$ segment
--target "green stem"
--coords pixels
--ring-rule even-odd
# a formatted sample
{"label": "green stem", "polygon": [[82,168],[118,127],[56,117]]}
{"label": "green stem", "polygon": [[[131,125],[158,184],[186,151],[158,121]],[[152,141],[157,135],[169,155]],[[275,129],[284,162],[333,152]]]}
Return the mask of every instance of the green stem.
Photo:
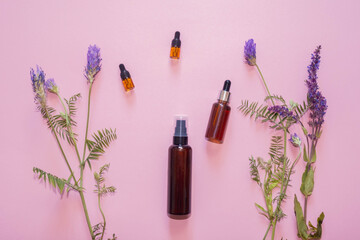
{"label": "green stem", "polygon": [[[72,140],[74,144],[75,149],[78,159],[78,160],[81,165],[81,160],[77,145],[76,141],[74,137],[73,132],[71,125],[70,123],[67,127],[68,129],[68,131]],[[61,102],[65,112],[66,116],[70,117],[68,112],[62,99],[59,94],[60,93],[56,93],[60,101]]]}
{"label": "green stem", "polygon": [[93,82],[91,80],[90,83],[88,99],[88,102],[87,119],[85,136],[84,145],[84,149],[82,161],[80,163],[80,185],[81,189],[80,194],[85,215],[88,226],[92,239],[96,238],[95,237],[93,232],[91,223],[89,217],[88,213],[84,196],[83,191],[83,174],[85,166],[85,160],[86,146],[88,131],[89,120],[90,110],[90,99],[92,86]]}
{"label": "green stem", "polygon": [[[87,208],[83,191],[82,176],[83,176],[82,172],[81,160],[77,145],[77,144],[73,135],[73,132],[70,124],[69,126],[68,124],[67,128],[74,145],[80,166],[81,170],[80,186],[81,186],[79,193],[81,198],[82,204],[86,219],[90,234],[91,234],[92,240],[95,237],[93,233],[92,227],[89,216]],[[64,103],[62,100],[62,99],[58,93],[57,94],[57,95],[61,102],[65,112],[66,116],[69,117],[69,113],[68,113]]]}
{"label": "green stem", "polygon": [[264,237],[263,240],[265,240],[267,236],[269,231],[272,224],[272,222],[270,222]]}
{"label": "green stem", "polygon": [[272,238],[270,239],[274,240],[275,235],[276,223],[277,220],[275,218],[275,221],[273,221],[272,226]]}
{"label": "green stem", "polygon": [[[271,94],[265,80],[261,71],[258,65],[256,63],[255,65],[260,75],[266,89],[268,95],[271,100],[272,103],[275,107],[275,103]],[[283,122],[278,123],[281,124],[282,128],[285,129],[285,127],[283,123]],[[288,131],[287,128],[286,131]]]}
{"label": "green stem", "polygon": [[102,234],[100,239],[102,240],[105,232],[106,225],[106,221],[105,216],[102,210],[100,200],[101,202],[101,197],[99,193],[98,196],[98,203],[99,209],[103,218],[103,229]]}
{"label": "green stem", "polygon": [[271,95],[265,80],[261,71],[258,65],[256,63],[255,65],[261,77],[267,91],[268,95],[271,100],[273,105],[275,106],[275,103],[272,97],[272,95]]}
{"label": "green stem", "polygon": [[82,204],[84,211],[86,219],[90,234],[91,234],[91,238],[94,239],[95,239],[95,238],[92,227],[89,216],[87,209],[85,200],[83,192],[83,189],[80,189],[79,193],[81,198]]}
{"label": "green stem", "polygon": [[305,196],[304,205],[304,218],[306,224],[307,218],[307,206],[308,198],[309,197]]}
{"label": "green stem", "polygon": [[53,133],[56,139],[58,145],[69,170],[74,181],[75,186],[78,186],[75,176],[69,163],[66,156],[64,151],[59,140],[56,132],[53,125],[52,120],[46,106],[44,107],[46,114],[46,115],[49,120],[50,125]]}
{"label": "green stem", "polygon": [[84,167],[84,165],[83,167],[85,161],[86,147],[87,143],[86,145],[87,140],[88,130],[89,121],[90,111],[90,102],[91,92],[93,83],[91,80],[90,84],[88,98],[88,102],[87,117],[86,128],[84,144],[83,155],[81,164],[82,166],[81,168],[83,171]]}
{"label": "green stem", "polygon": [[[312,141],[311,149],[308,160],[308,163],[307,163],[305,171],[307,172],[310,171],[311,167],[311,161],[313,157],[314,151],[314,142]],[[304,205],[304,219],[306,223],[307,220],[307,212],[308,200],[308,196],[305,196]]]}

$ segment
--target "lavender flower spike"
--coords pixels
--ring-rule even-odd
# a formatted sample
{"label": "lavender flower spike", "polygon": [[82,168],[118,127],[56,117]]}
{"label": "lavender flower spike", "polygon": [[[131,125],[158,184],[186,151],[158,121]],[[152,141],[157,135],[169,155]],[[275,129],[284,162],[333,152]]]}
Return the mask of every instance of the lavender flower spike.
{"label": "lavender flower spike", "polygon": [[35,97],[34,99],[36,103],[41,105],[41,107],[45,107],[46,105],[46,93],[44,84],[45,82],[45,74],[43,70],[38,66],[37,65],[36,74],[33,68],[31,68],[30,72],[30,76],[33,89],[34,94],[35,92]]}
{"label": "lavender flower spike", "polygon": [[244,56],[247,64],[251,66],[255,66],[256,64],[256,44],[255,44],[253,39],[249,39],[249,40],[245,42],[244,51]]}
{"label": "lavender flower spike", "polygon": [[53,78],[48,79],[45,83],[45,86],[46,90],[52,93],[53,93],[57,94],[58,92],[58,87],[55,82]]}
{"label": "lavender flower spike", "polygon": [[295,133],[293,134],[291,134],[289,141],[291,142],[293,146],[298,147],[302,146],[301,145],[301,140],[299,136]]}
{"label": "lavender flower spike", "polygon": [[87,65],[85,69],[85,75],[89,82],[93,82],[97,73],[101,70],[101,60],[102,60],[100,56],[100,48],[99,48],[95,45],[91,45],[88,47],[87,58]]}
{"label": "lavender flower spike", "polygon": [[[308,68],[308,80],[306,80],[306,84],[308,88],[308,100],[310,111],[310,118],[309,125],[319,130],[320,130],[322,125],[324,121],[324,116],[326,113],[327,107],[327,102],[325,98],[319,90],[318,91],[319,87],[317,81],[318,76],[317,75],[317,70],[319,69],[320,59],[320,54],[321,46],[318,46],[312,55],[311,60],[312,60]],[[310,135],[310,138],[315,139],[317,135]]]}

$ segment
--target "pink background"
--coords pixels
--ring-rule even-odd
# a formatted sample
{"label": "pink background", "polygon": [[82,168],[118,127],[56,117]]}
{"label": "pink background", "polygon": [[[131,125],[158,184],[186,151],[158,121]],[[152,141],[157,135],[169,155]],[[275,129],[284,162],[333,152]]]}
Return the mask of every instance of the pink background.
{"label": "pink background", "polygon": [[[253,202],[264,203],[259,187],[249,177],[248,159],[250,155],[267,157],[270,136],[274,134],[272,130],[245,117],[236,110],[242,99],[261,100],[267,95],[257,72],[243,63],[243,46],[246,39],[254,38],[257,44],[257,59],[272,92],[283,95],[287,100],[302,101],[307,96],[304,81],[307,77],[306,68],[310,61],[310,54],[319,43],[323,46],[319,78],[320,87],[329,104],[323,135],[318,146],[314,192],[309,202],[309,219],[314,222],[321,211],[325,212],[323,239],[360,239],[359,227],[360,167],[356,152],[359,145],[359,115],[355,100],[360,86],[357,74],[360,64],[359,1],[231,1],[217,0],[143,1],[7,1],[1,0],[0,8],[1,119],[1,169],[0,226],[2,239],[90,239],[79,197],[74,191],[61,197],[46,184],[38,181],[32,172],[33,165],[66,178],[68,171],[52,136],[34,105],[28,69],[39,64],[59,85],[62,96],[67,98],[79,91],[83,96],[78,105],[78,129],[81,150],[86,114],[87,85],[83,73],[88,45],[96,43],[101,49],[103,70],[98,74],[93,90],[90,126],[90,132],[106,127],[117,128],[118,137],[101,160],[92,166],[97,169],[105,163],[111,163],[106,183],[117,186],[117,194],[104,198],[102,205],[108,219],[107,238],[114,232],[122,239],[186,240],[249,239],[262,239],[267,226],[267,220],[257,213]],[[184,221],[169,220],[166,213],[167,175],[167,150],[172,141],[174,114],[185,113],[189,119],[189,142],[193,149],[193,188],[192,217]],[[216,99],[225,79],[232,80],[231,116],[224,145],[215,145],[205,141],[204,136],[211,106]],[[276,238],[296,239],[296,224],[293,212],[293,194],[297,194],[303,203],[299,187],[305,162],[299,161],[289,192],[290,199],[283,206],[288,217],[278,225]],[[87,202],[93,225],[101,220],[97,209],[92,173],[87,169],[85,177]],[[136,87],[133,93],[125,94],[119,75],[118,63],[124,63],[132,76]],[[176,30],[181,31],[182,48],[180,62],[170,62],[169,57],[170,43]],[[77,164],[74,152],[67,146],[72,165],[76,170]],[[60,107],[53,94],[49,99],[51,106]],[[289,146],[290,157],[295,157],[296,149]]]}

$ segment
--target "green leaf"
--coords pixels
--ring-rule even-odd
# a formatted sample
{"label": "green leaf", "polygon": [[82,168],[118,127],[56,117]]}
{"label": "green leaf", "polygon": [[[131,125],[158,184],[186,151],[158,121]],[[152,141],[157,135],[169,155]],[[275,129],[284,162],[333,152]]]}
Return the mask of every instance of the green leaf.
{"label": "green leaf", "polygon": [[286,106],[286,103],[283,97],[279,95],[273,95],[271,96],[266,96],[264,100],[264,101],[268,101],[270,99],[277,100],[281,102],[282,104]]}
{"label": "green leaf", "polygon": [[269,185],[269,190],[271,191],[276,187],[278,186],[279,182],[277,181],[273,182]]}
{"label": "green leaf", "polygon": [[304,216],[303,215],[303,211],[301,206],[297,199],[297,197],[295,194],[294,201],[294,209],[296,217],[298,233],[298,235],[301,239],[306,240],[307,240],[309,236],[308,233],[308,228],[305,222]]}
{"label": "green leaf", "polygon": [[316,228],[312,225],[310,221],[309,220],[309,224],[311,232],[309,238],[310,239],[321,239],[322,233],[322,223],[324,219],[325,216],[323,212],[322,212],[318,218],[317,221],[317,226]]}
{"label": "green leaf", "polygon": [[250,172],[252,180],[253,180],[259,184],[259,185],[261,184],[260,181],[260,177],[258,169],[258,165],[260,164],[256,164],[256,161],[253,157],[249,158],[250,164],[249,162],[250,166]]}
{"label": "green leaf", "polygon": [[306,169],[302,176],[302,183],[300,189],[304,196],[307,197],[311,195],[314,187],[314,171],[310,166],[310,169],[308,170]]}
{"label": "green leaf", "polygon": [[267,213],[267,212],[263,207],[256,203],[255,204],[255,205],[257,208],[265,213]]}
{"label": "green leaf", "polygon": [[259,204],[255,203],[255,205],[259,211],[260,214],[264,216],[268,219],[269,219],[267,211],[261,206]]}
{"label": "green leaf", "polygon": [[270,192],[265,196],[265,200],[268,211],[269,216],[272,217],[273,215],[273,204],[272,206],[273,201],[272,196],[272,192]]}
{"label": "green leaf", "polygon": [[315,163],[316,161],[316,152],[315,147],[313,153],[313,154],[311,158],[311,163]]}
{"label": "green leaf", "polygon": [[114,193],[116,190],[116,188],[112,186],[108,187],[104,186],[106,185],[102,183],[106,182],[105,181],[104,174],[108,171],[110,164],[106,164],[100,168],[99,173],[95,172],[94,173],[94,177],[96,184],[95,186],[96,188],[94,192],[98,194],[101,198],[101,196],[105,196],[108,193]]}
{"label": "green leaf", "polygon": [[304,145],[303,158],[303,159],[307,164],[309,161],[309,159],[307,155],[306,148]]}
{"label": "green leaf", "polygon": [[316,133],[316,138],[319,139],[320,138],[322,134],[322,130]]}
{"label": "green leaf", "polygon": [[68,107],[70,118],[75,116],[77,108],[76,107],[76,103],[79,98],[81,98],[81,94],[79,93],[74,95],[69,99],[70,100],[64,99],[66,103],[68,106]]}
{"label": "green leaf", "polygon": [[104,130],[98,131],[92,135],[94,140],[95,141],[87,140],[86,143],[90,152],[86,160],[90,167],[90,160],[98,160],[100,156],[101,156],[105,153],[105,149],[111,145],[109,144],[117,138],[116,132],[116,128],[115,130],[102,129]]}
{"label": "green leaf", "polygon": [[259,119],[257,118],[262,118],[262,123],[267,122],[269,121],[275,124],[277,123],[276,121],[278,117],[278,114],[273,112],[270,112],[267,105],[262,105],[261,103],[260,107],[258,102],[253,102],[249,104],[249,101],[247,100],[242,100],[241,104],[238,108],[238,110],[244,114],[245,116],[250,115],[250,117],[254,116],[255,114],[255,120]]}
{"label": "green leaf", "polygon": [[58,188],[61,195],[63,192],[66,184],[67,185],[73,188],[75,187],[71,185],[71,184],[64,179],[62,179],[50,173],[48,173],[38,168],[34,167],[33,170],[34,173],[39,174],[39,179],[43,178],[44,182],[48,181],[55,189]]}
{"label": "green leaf", "polygon": [[309,135],[308,134],[308,133],[307,129],[303,126],[302,125],[302,129],[305,136]]}
{"label": "green leaf", "polygon": [[293,109],[299,118],[301,118],[307,111],[309,106],[307,105],[305,101],[304,100],[303,105],[299,104]]}

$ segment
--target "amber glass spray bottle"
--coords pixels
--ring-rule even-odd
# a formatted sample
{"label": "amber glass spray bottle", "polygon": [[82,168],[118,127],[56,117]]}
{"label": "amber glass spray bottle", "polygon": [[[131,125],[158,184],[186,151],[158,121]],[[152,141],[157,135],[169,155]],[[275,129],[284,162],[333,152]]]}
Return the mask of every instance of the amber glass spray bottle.
{"label": "amber glass spray bottle", "polygon": [[228,120],[231,109],[229,105],[230,92],[229,92],[231,84],[230,80],[226,80],[224,83],[223,90],[220,92],[219,101],[213,104],[205,136],[208,141],[219,144],[223,143],[227,125]]}
{"label": "amber glass spray bottle", "polygon": [[135,88],[133,81],[132,81],[130,73],[126,70],[124,64],[120,64],[119,67],[121,72],[120,74],[123,84],[124,87],[126,92],[127,92]]}
{"label": "amber glass spray bottle", "polygon": [[171,45],[170,58],[175,59],[179,59],[180,57],[180,50],[181,44],[180,37],[180,33],[181,32],[177,31],[175,33],[174,39],[172,41]]}
{"label": "amber glass spray bottle", "polygon": [[186,219],[190,217],[191,213],[191,187],[192,165],[192,150],[188,143],[188,138],[186,130],[186,120],[182,118],[176,120],[175,133],[173,139],[173,145],[169,146],[168,159],[168,201],[167,212],[169,217],[173,219]]}

